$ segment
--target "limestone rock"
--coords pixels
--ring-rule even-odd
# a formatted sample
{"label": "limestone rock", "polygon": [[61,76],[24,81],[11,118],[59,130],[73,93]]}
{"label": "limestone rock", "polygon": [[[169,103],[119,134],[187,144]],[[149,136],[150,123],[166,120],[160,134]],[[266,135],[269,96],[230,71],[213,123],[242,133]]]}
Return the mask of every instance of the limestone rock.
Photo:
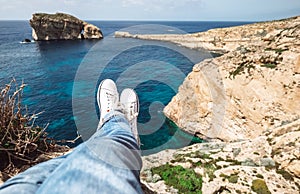
{"label": "limestone rock", "polygon": [[101,39],[103,36],[101,30],[97,27],[91,24],[89,24],[85,22],[84,25],[84,31],[83,35],[84,39]]}
{"label": "limestone rock", "polygon": [[294,174],[299,178],[300,178],[300,162],[299,160],[295,160],[293,161],[288,165],[287,170]]}
{"label": "limestone rock", "polygon": [[99,39],[103,38],[101,30],[97,27],[91,24],[89,24],[73,16],[66,14],[62,13],[50,14],[41,13],[32,14],[34,15],[30,21],[30,24],[32,28],[32,35],[35,40],[58,40],[81,39]]}
{"label": "limestone rock", "polygon": [[[205,143],[197,144],[178,150],[165,150],[156,154],[143,157],[143,165],[142,174],[151,173],[152,168],[161,166],[167,163],[173,166],[179,165],[185,168],[191,169],[195,172],[202,176],[202,194],[222,193],[226,191],[229,193],[254,193],[253,188],[254,182],[258,180],[266,185],[266,189],[272,193],[299,193],[300,189],[300,182],[299,171],[300,167],[299,158],[300,145],[297,141],[293,143],[293,136],[299,131],[300,121],[299,119],[293,122],[285,124],[272,130],[267,130],[259,137],[252,139],[228,143]],[[154,182],[146,176],[141,176],[141,180],[148,189],[158,193],[176,193],[176,185],[168,185],[163,181]],[[289,139],[291,140],[286,142],[288,145],[283,145],[284,141]],[[278,146],[283,146],[279,151],[275,151],[280,147]]]}
{"label": "limestone rock", "polygon": [[[300,48],[300,17],[294,19],[285,21],[283,26],[281,21],[277,22],[257,24],[214,31],[210,31],[212,36],[220,37],[224,41],[220,41],[220,49],[227,53],[220,57],[197,64],[179,89],[179,93],[174,98],[164,111],[178,126],[193,134],[197,133],[202,134],[210,138],[216,138],[228,141],[239,139],[254,138],[260,135],[264,130],[277,127],[286,122],[299,118],[300,112],[300,97],[299,90],[300,78],[297,72],[298,68]],[[264,34],[272,33],[276,27],[282,30],[273,42],[266,43],[259,34],[259,37],[255,29],[265,29]],[[212,71],[207,69],[208,66],[216,66],[220,74],[212,78]],[[204,38],[207,34],[198,33],[198,36]],[[231,39],[236,39],[240,37],[233,46]],[[246,42],[242,42],[246,35],[250,40]],[[245,35],[237,34],[237,32],[245,32]],[[220,33],[226,31],[227,35]],[[220,103],[224,105],[224,109],[220,105]],[[284,36],[282,32],[286,32]],[[228,34],[232,34],[230,38]],[[288,35],[289,39],[285,39]],[[208,84],[201,84],[204,82]]]}

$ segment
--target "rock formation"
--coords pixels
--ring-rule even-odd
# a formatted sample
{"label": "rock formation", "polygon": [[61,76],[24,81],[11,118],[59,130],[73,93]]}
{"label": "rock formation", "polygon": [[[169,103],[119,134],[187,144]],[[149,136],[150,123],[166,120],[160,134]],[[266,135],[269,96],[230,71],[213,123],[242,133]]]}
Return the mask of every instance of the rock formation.
{"label": "rock formation", "polygon": [[[300,161],[300,121],[298,120],[275,129],[266,131],[260,136],[251,140],[238,141],[230,143],[207,143],[197,144],[178,150],[166,150],[153,155],[143,157],[143,168],[141,174],[141,182],[148,188],[154,192],[159,193],[178,193],[180,182],[184,185],[188,185],[192,189],[195,185],[189,183],[194,179],[180,173],[175,173],[179,181],[174,184],[166,184],[165,180],[167,176],[163,177],[163,173],[168,173],[172,167],[176,167],[180,166],[193,171],[199,175],[198,180],[202,180],[201,190],[203,194],[224,193],[286,193],[290,194],[299,193],[300,189]],[[158,174],[153,169],[160,168],[168,166]],[[191,192],[200,194],[199,190]]]}
{"label": "rock formation", "polygon": [[199,33],[183,35],[132,35],[128,33],[120,32],[116,33],[116,37],[127,37],[154,40],[169,41],[193,49],[206,49],[212,52],[223,53],[220,57],[206,60],[196,65],[180,87],[178,93],[164,110],[165,114],[184,130],[193,134],[197,134],[201,137],[206,138],[220,139],[226,141],[241,139],[254,138],[258,136],[266,129],[272,129],[288,122],[299,119],[300,111],[300,39],[300,16],[284,20],[259,23],[236,27],[215,29]]}
{"label": "rock formation", "polygon": [[30,24],[33,30],[32,35],[34,40],[58,40],[81,39],[102,39],[103,37],[101,30],[97,27],[91,24],[89,24],[73,16],[66,14],[62,13],[50,14],[41,13],[32,14],[34,15],[30,21]]}
{"label": "rock formation", "polygon": [[137,38],[141,39],[167,41],[192,49],[206,49],[211,52],[222,54],[218,57],[206,60],[194,66],[193,71],[188,75],[179,89],[178,93],[164,110],[165,114],[184,130],[213,142],[193,145],[179,150],[166,150],[150,156],[143,157],[144,165],[141,176],[143,185],[156,193],[183,193],[182,188],[187,187],[192,192],[199,192],[199,190],[191,190],[199,186],[203,194],[226,193],[300,193],[300,187],[300,75],[300,16],[279,21],[263,22],[236,27],[216,29],[193,34],[181,35],[146,35],[132,34],[125,32],[116,32],[115,37]]}

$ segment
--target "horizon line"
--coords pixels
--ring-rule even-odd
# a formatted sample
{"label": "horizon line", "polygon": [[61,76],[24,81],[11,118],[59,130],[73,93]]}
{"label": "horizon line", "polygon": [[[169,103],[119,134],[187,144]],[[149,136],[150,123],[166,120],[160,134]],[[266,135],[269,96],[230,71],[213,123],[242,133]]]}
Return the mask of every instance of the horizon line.
{"label": "horizon line", "polygon": [[[96,20],[98,19],[81,19],[79,20],[88,21],[104,21],[121,22],[157,22],[257,22],[274,21],[272,20],[159,20],[161,19],[153,20],[143,20],[119,19],[107,19],[109,20],[102,19]],[[0,21],[28,21],[31,19],[0,19]]]}

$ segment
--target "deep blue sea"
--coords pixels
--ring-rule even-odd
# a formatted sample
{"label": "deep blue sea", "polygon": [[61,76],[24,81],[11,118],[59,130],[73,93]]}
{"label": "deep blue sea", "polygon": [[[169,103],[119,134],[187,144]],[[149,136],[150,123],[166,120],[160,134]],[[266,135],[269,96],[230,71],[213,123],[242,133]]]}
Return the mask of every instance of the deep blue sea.
{"label": "deep blue sea", "polygon": [[[192,69],[194,63],[209,57],[205,54],[195,61],[184,55],[186,51],[173,49],[175,45],[144,41],[116,39],[111,34],[119,30],[133,26],[142,25],[142,27],[128,28],[139,33],[139,29],[147,30],[140,33],[177,33],[176,29],[190,33],[204,31],[214,28],[234,26],[248,23],[246,22],[171,22],[111,21],[89,21],[100,27],[105,37],[104,40],[87,40],[36,42],[25,44],[19,43],[26,38],[31,39],[31,28],[28,21],[0,21],[0,87],[10,82],[11,78],[16,78],[20,84],[23,80],[27,85],[25,89],[23,103],[28,106],[29,113],[36,113],[43,112],[35,122],[41,126],[45,126],[49,123],[47,130],[50,136],[58,140],[62,139],[71,140],[77,137],[78,131],[88,137],[96,128],[95,119],[98,113],[95,96],[97,88],[95,84],[106,78],[114,79],[120,86],[119,90],[126,87],[134,87],[138,94],[141,106],[138,122],[144,154],[154,153],[163,149],[172,148],[179,148],[195,142],[201,142],[201,140],[183,132],[169,120],[165,118],[162,112],[164,106],[168,104],[177,91],[184,78]],[[92,99],[92,107],[85,102],[87,98]],[[80,144],[83,140],[78,140],[73,146]],[[197,51],[193,51],[192,55],[197,55]],[[91,107],[97,111],[91,111]],[[162,25],[171,27],[161,27]],[[123,46],[129,44],[129,47]]]}

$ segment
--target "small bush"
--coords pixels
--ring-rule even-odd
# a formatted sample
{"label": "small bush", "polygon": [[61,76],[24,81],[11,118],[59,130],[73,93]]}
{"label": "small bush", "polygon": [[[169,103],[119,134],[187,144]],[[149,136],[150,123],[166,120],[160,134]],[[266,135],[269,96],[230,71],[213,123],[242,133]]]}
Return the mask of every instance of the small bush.
{"label": "small bush", "polygon": [[231,175],[230,175],[228,179],[230,183],[237,183],[238,182],[238,178],[239,178],[237,174],[233,174]]}
{"label": "small bush", "polygon": [[260,66],[263,67],[264,67],[273,69],[277,67],[277,65],[272,63],[268,63]]}
{"label": "small bush", "polygon": [[279,54],[281,54],[285,51],[286,51],[290,50],[286,48],[285,49],[279,48],[274,49],[270,48],[266,48],[265,51],[274,51]]}
{"label": "small bush", "polygon": [[216,165],[213,163],[206,163],[201,166],[205,169],[205,172],[208,176],[209,177],[209,181],[213,181],[214,177],[215,179],[216,177],[214,174],[214,173],[217,169]]}
{"label": "small bush", "polygon": [[232,183],[237,183],[239,178],[238,175],[239,174],[232,174],[228,176],[224,174],[222,174],[219,176],[224,178],[225,179],[223,180],[228,179],[229,182]]}
{"label": "small bush", "polygon": [[229,72],[229,76],[231,79],[235,79],[236,76],[241,74],[244,73],[245,73],[246,69],[249,75],[251,75],[251,69],[255,69],[255,66],[251,64],[245,62],[241,63],[234,71]]}
{"label": "small bush", "polygon": [[257,174],[256,177],[262,179],[264,179],[264,176],[260,174]]}
{"label": "small bush", "polygon": [[294,176],[288,172],[283,169],[278,169],[275,171],[279,174],[280,174],[287,180],[293,181],[294,180]]}
{"label": "small bush", "polygon": [[271,193],[268,188],[264,180],[260,179],[255,179],[257,180],[253,180],[252,183],[251,189],[258,194],[271,194]]}
{"label": "small bush", "polygon": [[160,175],[167,185],[172,186],[177,189],[178,189],[179,193],[197,193],[201,194],[202,193],[201,188],[202,190],[202,177],[194,172],[194,170],[190,169],[186,169],[181,166],[172,166],[168,163],[164,165],[159,167],[157,167],[152,169],[152,173]]}

